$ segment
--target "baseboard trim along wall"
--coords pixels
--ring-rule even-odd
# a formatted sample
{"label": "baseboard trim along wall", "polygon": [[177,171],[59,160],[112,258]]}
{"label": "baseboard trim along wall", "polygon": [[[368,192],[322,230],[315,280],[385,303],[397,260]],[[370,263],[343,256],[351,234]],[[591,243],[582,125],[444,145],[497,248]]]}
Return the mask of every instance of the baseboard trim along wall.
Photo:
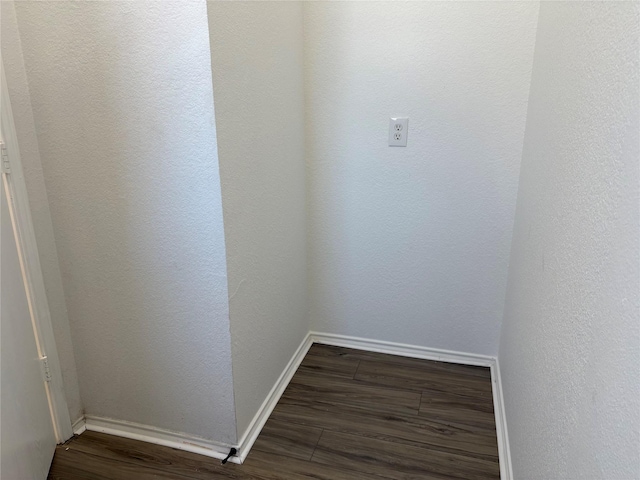
{"label": "baseboard trim along wall", "polygon": [[[229,452],[232,445],[226,445],[191,435],[127,421],[89,415],[85,415],[85,430],[98,432],[165,446],[223,460]],[[241,463],[237,457],[233,457],[228,460],[234,463]]]}
{"label": "baseboard trim along wall", "polygon": [[[381,353],[461,364],[489,367],[491,372],[493,397],[501,475],[501,480],[513,480],[501,379],[498,361],[496,357],[423,347],[419,346],[340,335],[315,332],[310,332],[303,340],[289,361],[236,446],[238,453],[228,461],[240,464],[246,459],[254,443],[306,354],[313,343],[325,344]],[[86,430],[100,432],[166,446],[221,459],[226,457],[231,446],[219,444],[194,436],[130,422],[87,415],[73,423],[74,433],[79,434]]]}
{"label": "baseboard trim along wall", "polygon": [[75,435],[79,435],[83,433],[86,429],[86,421],[84,415],[73,422],[72,425],[73,434]]}
{"label": "baseboard trim along wall", "polygon": [[[86,415],[73,423],[74,434],[79,435],[86,430],[98,432],[170,447],[219,459],[225,459],[232,445],[225,445],[184,433],[171,431],[151,426],[120,420],[90,415]],[[236,446],[237,452],[236,456],[229,458],[230,462],[239,464],[243,463],[255,441],[309,349],[312,343],[308,333],[288,363],[262,404],[249,426]]]}
{"label": "baseboard trim along wall", "polygon": [[507,428],[505,407],[499,362],[498,358],[495,358],[494,362],[491,366],[492,388],[497,437],[501,474],[501,480],[513,480],[513,474]]}
{"label": "baseboard trim along wall", "polygon": [[433,360],[446,362],[479,366],[491,367],[495,361],[495,357],[483,355],[466,353],[399,343],[375,340],[349,336],[315,332],[309,332],[312,342],[361,350],[407,357]]}
{"label": "baseboard trim along wall", "polygon": [[308,351],[312,344],[311,335],[307,334],[288,363],[262,404],[260,408],[256,414],[240,439],[237,449],[240,463],[244,462],[250,450],[276,405]]}

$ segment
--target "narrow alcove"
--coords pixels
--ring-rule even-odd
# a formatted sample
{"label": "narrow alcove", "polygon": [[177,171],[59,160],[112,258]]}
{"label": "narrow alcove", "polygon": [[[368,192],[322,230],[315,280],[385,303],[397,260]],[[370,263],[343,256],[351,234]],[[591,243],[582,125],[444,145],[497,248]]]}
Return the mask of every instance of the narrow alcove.
{"label": "narrow alcove", "polygon": [[[638,8],[635,2],[260,2],[226,1],[44,2],[0,1],[2,61],[20,156],[47,304],[59,360],[52,365],[76,433],[86,428],[221,458],[236,447],[235,463],[244,460],[300,363],[303,372],[316,371],[349,393],[354,408],[368,408],[343,378],[371,387],[385,353],[400,356],[390,363],[416,373],[418,362],[439,361],[464,364],[451,382],[455,397],[456,376],[485,378],[492,396],[474,421],[493,408],[502,477],[541,478],[633,478],[638,471],[638,377],[631,367],[638,362]],[[427,406],[431,389],[400,374],[399,406],[436,415],[442,398]],[[389,117],[409,117],[407,147],[388,147]],[[373,406],[383,412],[395,394],[386,391]],[[290,455],[314,456],[302,440]],[[323,428],[306,425],[318,446]],[[349,436],[334,423],[328,438]]]}

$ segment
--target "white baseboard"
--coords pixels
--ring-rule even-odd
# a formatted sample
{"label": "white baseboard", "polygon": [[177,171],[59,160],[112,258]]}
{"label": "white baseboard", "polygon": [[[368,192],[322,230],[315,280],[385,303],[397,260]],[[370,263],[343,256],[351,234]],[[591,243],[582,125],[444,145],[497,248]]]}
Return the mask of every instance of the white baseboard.
{"label": "white baseboard", "polygon": [[491,368],[492,386],[494,410],[499,454],[501,480],[513,480],[513,473],[510,452],[505,409],[502,385],[501,376],[498,358],[496,358]]}
{"label": "white baseboard", "polygon": [[[235,463],[243,463],[265,424],[312,344],[317,343],[408,357],[487,367],[491,368],[492,387],[499,455],[501,480],[512,480],[513,476],[512,472],[500,373],[497,357],[436,349],[413,345],[367,339],[356,337],[315,332],[310,332],[304,339],[284,369],[236,446],[238,453],[228,461]],[[166,446],[221,459],[225,458],[231,446],[219,444],[194,436],[130,422],[87,415],[73,423],[74,433],[79,434],[86,430],[95,431]]]}
{"label": "white baseboard", "polygon": [[309,333],[307,334],[279,377],[239,441],[238,447],[238,455],[240,463],[244,462],[250,450],[272,412],[311,346],[313,342]]}
{"label": "white baseboard", "polygon": [[[213,442],[199,437],[132,422],[89,415],[85,415],[85,424],[86,430],[99,432],[165,446],[223,460],[232,446]],[[228,462],[241,463],[237,457],[231,457]]]}
{"label": "white baseboard", "polygon": [[[99,432],[165,446],[220,459],[225,459],[232,445],[225,445],[184,433],[171,431],[151,426],[120,420],[90,415],[86,415],[73,423],[74,434],[79,435],[86,430]],[[259,434],[309,349],[312,343],[308,333],[288,363],[262,404],[236,447],[238,453],[228,461],[241,464],[246,458]]]}
{"label": "white baseboard", "polygon": [[83,433],[86,429],[86,423],[84,415],[72,423],[72,428],[74,435],[79,435]]}
{"label": "white baseboard", "polygon": [[312,342],[330,345],[407,357],[433,360],[446,362],[479,366],[491,367],[495,361],[495,357],[425,347],[413,345],[391,342],[368,339],[343,335],[314,332],[309,332]]}

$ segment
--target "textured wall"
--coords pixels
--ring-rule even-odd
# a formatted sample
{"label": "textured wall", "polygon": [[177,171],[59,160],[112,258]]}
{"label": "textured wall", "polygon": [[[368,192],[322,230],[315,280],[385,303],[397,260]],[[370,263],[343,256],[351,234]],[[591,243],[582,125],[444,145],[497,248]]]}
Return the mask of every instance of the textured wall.
{"label": "textured wall", "polygon": [[225,252],[215,134],[206,6],[205,2],[18,2],[16,8],[35,121],[76,356],[81,393],[86,413],[128,420],[189,433],[222,442],[236,441],[232,380]]}
{"label": "textured wall", "polygon": [[[537,2],[309,2],[304,5],[308,177],[311,329],[483,354],[496,354],[503,308],[538,9]],[[410,116],[407,148],[387,147],[388,117],[397,115]]]}
{"label": "textured wall", "polygon": [[71,420],[75,422],[83,413],[69,323],[49,206],[44,180],[29,91],[28,82],[24,65],[16,15],[13,1],[0,1],[0,47],[10,96],[21,157],[28,194],[40,260],[63,379],[66,398]]}
{"label": "textured wall", "polygon": [[307,303],[303,80],[302,7],[299,2],[209,2],[208,7],[214,91],[224,213],[229,285],[234,385],[239,437],[243,434],[249,423],[309,329]]}
{"label": "textured wall", "polygon": [[640,311],[638,183],[639,125],[638,3],[627,2],[544,2],[541,6],[510,268],[504,323],[500,346],[500,360],[515,479],[640,479]]}

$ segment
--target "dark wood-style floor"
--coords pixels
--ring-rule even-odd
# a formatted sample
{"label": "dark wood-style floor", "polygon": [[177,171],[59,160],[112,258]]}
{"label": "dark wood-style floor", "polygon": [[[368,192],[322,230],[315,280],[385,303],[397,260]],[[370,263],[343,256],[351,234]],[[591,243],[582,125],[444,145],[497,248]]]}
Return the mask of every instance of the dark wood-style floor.
{"label": "dark wood-style floor", "polygon": [[243,465],[228,464],[224,466],[217,460],[170,448],[88,431],[57,449],[48,479],[178,479],[299,479],[344,480],[377,479],[499,479],[499,465],[489,369],[393,356],[314,344],[305,358],[272,414]]}

